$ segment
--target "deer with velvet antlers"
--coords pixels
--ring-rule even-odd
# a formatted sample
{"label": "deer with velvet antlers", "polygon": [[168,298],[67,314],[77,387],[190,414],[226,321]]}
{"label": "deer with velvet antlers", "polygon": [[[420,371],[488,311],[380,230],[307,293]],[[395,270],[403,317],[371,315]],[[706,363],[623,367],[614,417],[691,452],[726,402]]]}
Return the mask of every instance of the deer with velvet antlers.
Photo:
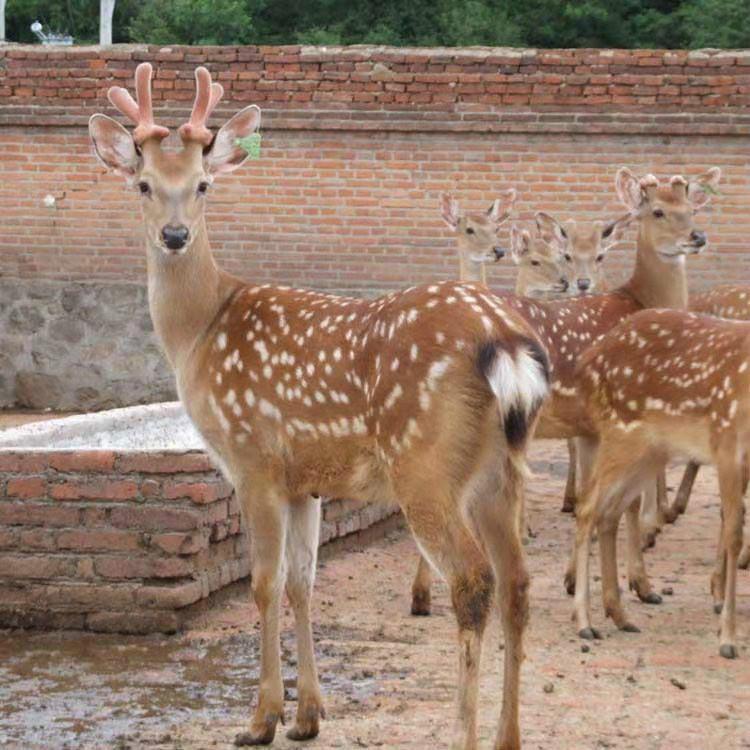
{"label": "deer with velvet antlers", "polygon": [[548,389],[547,358],[533,331],[518,314],[478,285],[447,283],[416,287],[369,301],[272,286],[252,286],[220,270],[211,256],[204,216],[206,193],[215,176],[239,167],[247,155],[238,142],[257,129],[261,113],[255,105],[244,108],[213,134],[205,122],[222,93],[203,67],[196,70],[197,94],[190,121],[181,127],[182,149],[171,153],[161,147],[167,130],[154,124],[150,98],[150,65],[136,69],[137,103],[122,89],[110,89],[110,101],[137,125],[132,135],[114,119],[94,114],[89,129],[98,155],[107,167],[125,176],[141,196],[147,246],[149,301],[154,327],[174,372],[181,401],[223,471],[234,485],[252,543],[252,592],[260,614],[262,646],[259,697],[248,731],[236,738],[239,745],[270,744],[285,711],[280,655],[279,608],[284,588],[294,611],[299,658],[297,718],[288,736],[299,741],[317,736],[323,706],[315,663],[309,608],[317,556],[320,494],[399,503],[422,550],[449,582],[459,633],[458,714],[452,747],[471,750],[477,747],[477,696],[481,641],[495,592],[499,603],[505,642],[503,701],[495,750],[515,750],[521,746],[518,707],[528,582],[518,525],[526,443]]}

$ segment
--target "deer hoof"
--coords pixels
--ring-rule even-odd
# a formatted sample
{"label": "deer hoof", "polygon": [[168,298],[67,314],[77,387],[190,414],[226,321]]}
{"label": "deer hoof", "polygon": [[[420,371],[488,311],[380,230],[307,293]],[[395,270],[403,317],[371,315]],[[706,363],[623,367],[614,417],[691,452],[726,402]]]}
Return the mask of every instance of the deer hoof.
{"label": "deer hoof", "polygon": [[641,632],[640,628],[633,624],[629,622],[625,622],[619,629],[624,632],[635,633],[639,633]]}
{"label": "deer hoof", "polygon": [[648,604],[657,605],[661,604],[663,600],[660,595],[652,591],[640,597],[642,602]]}
{"label": "deer hoof", "polygon": [[560,512],[565,513],[574,513],[575,509],[575,498],[565,497],[562,507]]}
{"label": "deer hoof", "polygon": [[592,627],[586,627],[578,632],[579,637],[586,640],[601,640],[602,638],[601,633],[596,629]]}
{"label": "deer hoof", "polygon": [[564,580],[564,586],[566,591],[569,596],[574,596],[575,592],[575,579],[571,574],[566,574]]}
{"label": "deer hoof", "polygon": [[412,597],[411,614],[414,616],[431,616],[431,597],[429,592],[414,592]]}
{"label": "deer hoof", "polygon": [[737,649],[734,645],[730,644],[722,644],[720,647],[719,652],[722,657],[729,659],[734,659],[738,657],[738,653]]}
{"label": "deer hoof", "polygon": [[723,609],[723,602],[718,602],[713,604],[713,610],[715,614],[720,615]]}

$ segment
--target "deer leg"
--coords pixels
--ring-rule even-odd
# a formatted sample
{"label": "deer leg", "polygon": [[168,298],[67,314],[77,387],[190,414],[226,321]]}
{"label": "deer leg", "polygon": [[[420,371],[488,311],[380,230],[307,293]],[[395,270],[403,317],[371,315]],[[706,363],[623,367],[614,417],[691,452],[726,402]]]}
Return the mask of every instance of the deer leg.
{"label": "deer leg", "polygon": [[451,746],[452,750],[477,750],[477,714],[478,686],[482,639],[490,607],[494,582],[491,565],[465,521],[453,497],[448,496],[436,502],[434,490],[431,486],[423,498],[403,505],[409,524],[420,545],[444,576],[449,585],[458,627],[459,661],[458,680],[458,714]]}
{"label": "deer leg", "polygon": [[[618,582],[616,544],[617,546],[617,531],[621,514],[622,499],[617,498],[606,507],[598,523],[599,535],[599,545],[601,568],[603,605],[606,615],[612,618],[618,629],[628,632],[639,632],[638,628],[629,621],[622,604]],[[628,505],[635,505],[637,514],[640,503],[640,497]]]}
{"label": "deer leg", "polygon": [[317,561],[321,503],[320,498],[302,498],[290,506],[289,526],[286,548],[286,555],[288,570],[286,587],[287,595],[294,613],[298,655],[298,672],[297,685],[298,699],[295,726],[288,731],[287,737],[294,740],[304,740],[316,737],[319,731],[319,720],[325,716],[315,658],[310,611]]}
{"label": "deer leg", "polygon": [[716,614],[720,614],[723,607],[723,600],[726,577],[726,549],[724,543],[724,517],[723,508],[720,512],[720,527],[717,546],[717,551],[714,568],[712,573],[710,586],[713,603],[713,609]]}
{"label": "deer leg", "polygon": [[642,602],[650,604],[660,604],[662,600],[661,596],[654,592],[646,571],[641,541],[640,520],[640,498],[636,498],[628,506],[626,511],[627,537],[628,548],[627,553],[629,589],[634,591]]}
{"label": "deer leg", "polygon": [[744,546],[740,555],[738,559],[738,568],[745,570],[750,567],[750,542],[745,542]]}
{"label": "deer leg", "polygon": [[725,568],[726,572],[723,593],[723,605],[721,613],[720,646],[719,652],[721,656],[732,659],[737,657],[735,623],[737,568],[738,557],[742,547],[744,509],[742,503],[743,479],[741,466],[734,461],[736,451],[725,451],[730,454],[730,459],[724,462],[719,462],[718,468],[723,521],[722,538],[725,557]]}
{"label": "deer leg", "polygon": [[420,556],[416,572],[412,587],[412,597],[411,614],[415,616],[429,616],[431,613],[431,591],[432,571],[430,565],[423,555]]}
{"label": "deer leg", "polygon": [[673,504],[665,509],[665,521],[668,523],[674,523],[678,516],[685,513],[693,486],[701,464],[691,461],[687,465],[673,503]]}
{"label": "deer leg", "polygon": [[569,459],[564,501],[560,512],[569,513],[574,512],[577,495],[576,479],[577,473],[578,455],[576,439],[572,438],[567,440]]}
{"label": "deer leg", "polygon": [[[590,438],[575,438],[579,472],[579,485],[583,490],[588,486],[591,476],[592,469],[596,454],[597,446],[597,440]],[[576,545],[574,544],[564,578],[564,583],[567,593],[572,596],[575,592],[576,572],[576,562],[577,554]]]}
{"label": "deer leg", "polygon": [[284,695],[280,655],[280,628],[279,617],[280,603],[285,581],[285,553],[289,505],[284,493],[271,481],[264,482],[262,477],[254,476],[250,488],[237,487],[238,495],[249,532],[252,558],[251,569],[252,592],[260,614],[261,644],[260,678],[258,700],[249,731],[239,734],[235,740],[236,745],[259,745],[270,744],[274,738],[278,721],[284,721]]}
{"label": "deer leg", "polygon": [[504,637],[503,705],[494,750],[519,750],[521,746],[519,714],[520,669],[523,659],[523,636],[528,617],[528,592],[529,580],[525,565],[521,538],[516,520],[523,504],[523,478],[514,464],[508,460],[504,472],[500,466],[486,473],[475,487],[473,505],[475,509],[477,527],[493,566]]}
{"label": "deer leg", "polygon": [[653,547],[655,544],[656,537],[660,530],[658,519],[658,489],[656,483],[652,483],[645,488],[638,503],[641,512],[639,533],[640,539],[640,547],[644,550]]}

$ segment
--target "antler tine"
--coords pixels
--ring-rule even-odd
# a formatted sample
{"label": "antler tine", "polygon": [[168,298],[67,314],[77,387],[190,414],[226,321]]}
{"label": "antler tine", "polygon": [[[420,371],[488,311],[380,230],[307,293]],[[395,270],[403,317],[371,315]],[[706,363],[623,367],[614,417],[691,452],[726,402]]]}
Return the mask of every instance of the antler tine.
{"label": "antler tine", "polygon": [[196,89],[196,95],[189,121],[181,126],[179,131],[184,144],[191,141],[199,143],[204,146],[208,146],[213,141],[213,135],[206,125],[209,116],[223,95],[223,87],[217,83],[212,83],[209,71],[205,67],[201,66],[195,69]]}
{"label": "antler tine", "polygon": [[109,100],[115,108],[132,121],[136,126],[133,132],[133,138],[137,145],[142,145],[149,137],[161,140],[169,135],[169,130],[154,123],[152,106],[151,89],[152,66],[145,62],[136,67],[135,77],[136,101],[124,87],[111,87],[107,94]]}

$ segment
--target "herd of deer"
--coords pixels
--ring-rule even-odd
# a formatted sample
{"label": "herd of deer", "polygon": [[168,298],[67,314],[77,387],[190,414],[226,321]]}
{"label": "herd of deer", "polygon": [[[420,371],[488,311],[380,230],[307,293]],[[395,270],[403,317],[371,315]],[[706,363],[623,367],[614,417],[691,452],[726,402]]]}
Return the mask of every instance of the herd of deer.
{"label": "herd of deer", "polygon": [[[627,512],[629,584],[644,602],[658,602],[643,565],[640,512],[642,492],[649,522],[684,511],[689,491],[681,491],[673,508],[666,508],[659,478],[672,457],[692,459],[684,485],[691,484],[699,463],[713,463],[718,469],[722,528],[712,592],[721,617],[720,654],[735,658],[735,590],[742,535],[745,459],[750,433],[750,325],[729,318],[750,319],[750,288],[722,287],[688,301],[685,258],[706,248],[706,238],[693,219],[715,193],[720,174],[716,168],[688,181],[679,175],[666,182],[619,169],[615,186],[626,213],[610,222],[564,223],[538,213],[534,234],[512,228],[511,256],[519,266],[517,294],[493,294],[485,285],[485,265],[505,254],[497,245],[497,229],[509,216],[516,194],[509,190],[484,213],[462,213],[454,198],[442,196],[441,216],[456,235],[462,281],[416,286],[371,301],[245,282],[222,271],[212,257],[204,218],[205,196],[216,175],[237,169],[248,157],[242,142],[260,126],[260,109],[248,105],[214,133],[205,124],[223,91],[204,68],[196,69],[196,96],[190,120],[180,128],[181,150],[161,149],[168,130],[154,123],[150,93],[151,65],[141,64],[136,71],[137,102],[122,88],[109,89],[110,102],[137,125],[132,134],[110,116],[94,114],[89,125],[97,156],[140,194],[146,233],[149,303],[154,327],[174,372],[181,400],[216,461],[236,489],[253,547],[252,592],[259,611],[262,639],[259,696],[249,730],[236,738],[236,745],[270,744],[284,713],[278,609],[285,589],[295,616],[299,656],[297,716],[289,738],[314,738],[323,714],[309,610],[316,565],[321,496],[345,496],[399,504],[423,556],[414,586],[414,613],[428,613],[431,567],[447,580],[458,626],[458,715],[451,747],[467,750],[477,746],[477,692],[482,638],[492,605],[499,606],[504,638],[503,704],[494,749],[519,749],[519,682],[528,605],[528,581],[522,545],[526,448],[531,437],[572,440],[579,491],[573,474],[565,496],[575,501],[576,541],[566,577],[582,638],[599,637],[589,620],[589,542],[597,525],[605,611],[621,630],[635,630],[619,601],[615,540],[619,517]],[[626,284],[607,291],[602,260],[631,224],[638,230],[635,268]]]}

